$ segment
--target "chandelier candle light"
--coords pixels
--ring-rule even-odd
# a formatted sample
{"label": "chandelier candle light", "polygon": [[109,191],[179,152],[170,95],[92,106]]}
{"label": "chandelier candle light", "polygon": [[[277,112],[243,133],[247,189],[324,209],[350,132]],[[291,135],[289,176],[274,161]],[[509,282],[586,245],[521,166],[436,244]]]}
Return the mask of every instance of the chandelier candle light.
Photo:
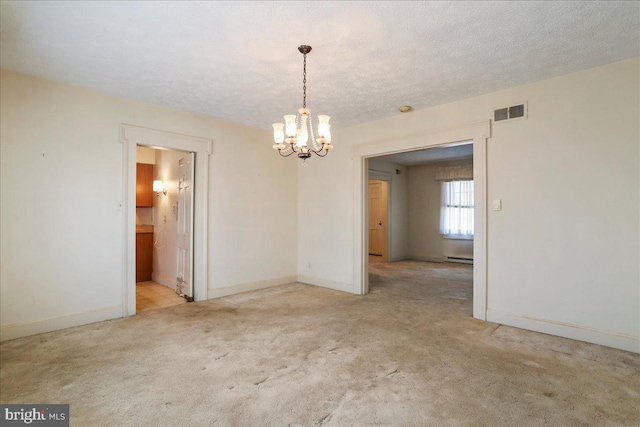
{"label": "chandelier candle light", "polygon": [[298,110],[298,115],[292,114],[284,116],[285,123],[273,123],[275,145],[274,143],[273,147],[282,157],[287,157],[295,153],[305,162],[313,153],[321,157],[325,157],[332,148],[331,141],[330,125],[329,124],[330,116],[326,115],[318,115],[317,137],[314,133],[311,114],[311,110],[306,107],[306,62],[307,54],[312,50],[311,46],[301,45],[298,49],[303,55],[303,104],[302,108]]}

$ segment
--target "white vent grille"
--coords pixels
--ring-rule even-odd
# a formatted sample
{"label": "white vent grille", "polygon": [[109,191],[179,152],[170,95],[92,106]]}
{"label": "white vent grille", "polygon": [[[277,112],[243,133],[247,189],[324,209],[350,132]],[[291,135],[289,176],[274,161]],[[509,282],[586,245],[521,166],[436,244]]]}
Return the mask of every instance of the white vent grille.
{"label": "white vent grille", "polygon": [[507,121],[511,121],[521,119],[526,119],[528,115],[527,101],[523,103],[514,105],[506,107],[501,107],[494,110],[494,123],[498,123]]}

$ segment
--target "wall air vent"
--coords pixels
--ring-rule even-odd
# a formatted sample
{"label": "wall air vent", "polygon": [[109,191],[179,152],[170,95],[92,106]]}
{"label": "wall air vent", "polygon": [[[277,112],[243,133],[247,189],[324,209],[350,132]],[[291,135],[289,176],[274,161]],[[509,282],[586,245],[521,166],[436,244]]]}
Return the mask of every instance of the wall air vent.
{"label": "wall air vent", "polygon": [[510,121],[518,119],[526,119],[528,112],[527,103],[525,103],[499,108],[494,110],[494,122],[497,123],[506,121]]}
{"label": "wall air vent", "polygon": [[499,121],[508,120],[509,116],[508,115],[508,108],[501,108],[503,109],[498,109],[494,111],[494,121],[498,122]]}

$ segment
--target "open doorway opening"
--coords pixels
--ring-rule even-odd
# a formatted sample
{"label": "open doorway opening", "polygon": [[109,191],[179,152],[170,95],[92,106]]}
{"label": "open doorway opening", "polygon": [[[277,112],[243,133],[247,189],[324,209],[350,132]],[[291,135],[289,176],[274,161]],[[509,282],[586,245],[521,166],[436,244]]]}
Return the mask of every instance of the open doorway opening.
{"label": "open doorway opening", "polygon": [[[455,302],[455,307],[469,316],[473,314],[473,285],[474,195],[473,162],[473,140],[451,146],[443,146],[394,154],[371,157],[367,161],[368,195],[367,215],[369,219],[368,257],[369,291],[373,293],[380,292],[401,293],[416,299],[429,299],[433,301]],[[387,241],[389,250],[386,257],[380,256]]]}
{"label": "open doorway opening", "polygon": [[[473,144],[474,208],[473,271],[473,318],[487,320],[487,229],[486,188],[487,142],[491,135],[491,124],[489,120],[481,120],[447,128],[435,129],[399,137],[387,138],[353,147],[354,169],[354,208],[355,212],[354,255],[354,291],[360,294],[369,293],[368,256],[367,210],[368,174],[369,161],[375,157],[439,147]],[[390,256],[394,257],[393,241]],[[395,193],[391,184],[391,198]]]}
{"label": "open doorway opening", "polygon": [[136,157],[136,312],[142,312],[177,305],[193,300],[193,281],[191,280],[193,268],[193,178],[194,153],[166,148],[157,148],[137,145]]}
{"label": "open doorway opening", "polygon": [[146,128],[121,123],[120,130],[120,141],[123,145],[123,192],[124,196],[123,213],[123,284],[122,300],[123,316],[136,315],[136,185],[137,147],[142,146],[160,149],[170,149],[194,153],[193,159],[192,204],[193,220],[191,233],[193,266],[190,277],[195,301],[207,300],[208,282],[208,221],[209,197],[208,193],[209,171],[209,161],[213,148],[213,141],[209,139]]}

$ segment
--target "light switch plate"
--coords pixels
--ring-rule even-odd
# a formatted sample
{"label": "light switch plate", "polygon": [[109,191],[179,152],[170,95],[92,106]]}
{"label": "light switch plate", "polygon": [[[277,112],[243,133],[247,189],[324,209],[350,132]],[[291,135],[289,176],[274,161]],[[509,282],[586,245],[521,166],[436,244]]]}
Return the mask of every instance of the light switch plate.
{"label": "light switch plate", "polygon": [[501,199],[497,199],[493,200],[493,210],[496,211],[501,211],[502,209],[502,203]]}

